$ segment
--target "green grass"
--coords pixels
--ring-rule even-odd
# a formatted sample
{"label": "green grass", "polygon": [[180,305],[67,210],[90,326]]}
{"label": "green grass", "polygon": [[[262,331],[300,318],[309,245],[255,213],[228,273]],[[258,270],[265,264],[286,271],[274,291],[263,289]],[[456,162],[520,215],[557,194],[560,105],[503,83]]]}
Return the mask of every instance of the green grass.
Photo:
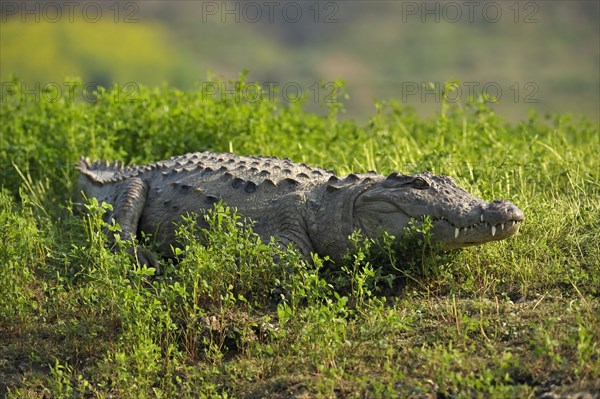
{"label": "green grass", "polygon": [[[598,111],[600,80],[597,72],[600,49],[598,3],[591,1],[553,1],[530,3],[498,3],[502,16],[493,22],[486,18],[482,5],[474,5],[475,10],[462,3],[449,6],[463,16],[451,22],[445,6],[436,4],[427,10],[419,4],[392,1],[323,3],[316,20],[314,3],[302,3],[302,18],[296,22],[286,21],[279,5],[270,19],[267,5],[261,4],[262,16],[257,23],[223,14],[207,15],[205,3],[180,1],[175,5],[141,1],[125,4],[118,10],[111,4],[104,4],[102,18],[92,24],[82,12],[82,6],[74,5],[73,20],[65,12],[57,22],[48,21],[46,12],[38,13],[39,22],[20,5],[7,6],[0,23],[0,78],[5,81],[10,73],[17,70],[31,94],[36,85],[57,85],[65,92],[69,88],[60,84],[65,75],[79,76],[92,86],[112,83],[158,85],[165,82],[187,90],[205,80],[209,70],[233,79],[239,70],[251,66],[250,79],[268,86],[268,82],[298,85],[307,95],[325,97],[331,90],[316,90],[315,83],[322,79],[330,82],[339,77],[347,79],[351,95],[345,105],[354,117],[364,122],[372,113],[372,99],[396,98],[415,107],[420,115],[432,116],[439,107],[439,100],[421,85],[433,80],[438,84],[454,79],[462,81],[460,98],[466,100],[470,94],[494,94],[499,87],[500,100],[492,107],[513,122],[526,118],[529,106],[534,106],[543,114],[570,111],[600,122]],[[215,7],[222,12],[227,8],[220,2]],[[415,15],[408,11],[413,5],[419,10]],[[324,22],[328,14],[337,21]]]}
{"label": "green grass", "polygon": [[[435,118],[423,120],[393,103],[380,103],[365,127],[339,118],[342,103],[326,104],[326,117],[304,112],[300,104],[285,107],[276,102],[204,97],[201,91],[184,92],[166,86],[158,89],[143,88],[128,102],[110,90],[99,92],[95,104],[30,98],[14,92],[1,103],[0,202],[0,393],[10,398],[286,397],[389,397],[494,398],[535,397],[547,392],[600,392],[600,173],[598,125],[559,114],[542,119],[534,113],[519,125],[508,124],[479,102],[459,107],[444,104]],[[141,163],[191,151],[232,149],[239,154],[275,155],[334,169],[340,173],[376,170],[381,173],[429,170],[454,176],[462,187],[486,199],[507,198],[522,208],[527,218],[519,235],[507,240],[444,254],[427,251],[404,254],[393,253],[391,240],[361,243],[345,262],[333,268],[317,257],[309,266],[296,252],[261,242],[241,215],[222,204],[207,216],[212,230],[199,232],[191,219],[182,222],[179,239],[183,249],[180,262],[162,261],[160,277],[125,253],[110,251],[102,215],[108,205],[91,202],[88,216],[73,214],[77,160],[80,155]]]}

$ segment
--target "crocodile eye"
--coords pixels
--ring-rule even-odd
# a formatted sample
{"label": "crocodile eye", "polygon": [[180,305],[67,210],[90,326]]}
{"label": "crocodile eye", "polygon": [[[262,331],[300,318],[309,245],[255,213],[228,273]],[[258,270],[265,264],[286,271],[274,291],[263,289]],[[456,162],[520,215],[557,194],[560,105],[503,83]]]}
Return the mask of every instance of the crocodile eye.
{"label": "crocodile eye", "polygon": [[418,177],[414,179],[412,183],[412,187],[418,189],[425,189],[430,187],[429,183],[425,180],[419,177]]}

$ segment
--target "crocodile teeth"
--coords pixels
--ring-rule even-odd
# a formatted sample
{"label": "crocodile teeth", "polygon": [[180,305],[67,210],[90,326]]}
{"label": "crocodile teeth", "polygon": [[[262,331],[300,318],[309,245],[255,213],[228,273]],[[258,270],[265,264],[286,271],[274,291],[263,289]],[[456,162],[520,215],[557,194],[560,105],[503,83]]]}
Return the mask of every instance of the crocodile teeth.
{"label": "crocodile teeth", "polygon": [[492,226],[491,228],[491,232],[492,236],[495,236],[496,232],[496,226]]}
{"label": "crocodile teeth", "polygon": [[505,224],[503,223],[501,224],[500,225],[502,230],[504,230]]}
{"label": "crocodile teeth", "polygon": [[455,240],[459,235],[460,230],[459,228],[455,228]]}

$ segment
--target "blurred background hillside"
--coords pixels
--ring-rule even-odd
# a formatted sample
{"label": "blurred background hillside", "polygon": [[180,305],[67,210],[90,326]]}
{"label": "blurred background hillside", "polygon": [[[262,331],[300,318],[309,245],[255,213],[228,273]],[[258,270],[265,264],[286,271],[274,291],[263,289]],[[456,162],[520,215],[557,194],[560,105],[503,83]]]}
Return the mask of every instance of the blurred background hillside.
{"label": "blurred background hillside", "polygon": [[465,102],[469,96],[488,95],[498,97],[494,108],[498,114],[515,121],[525,118],[532,107],[542,114],[558,112],[585,116],[594,121],[600,120],[600,17],[598,1],[483,1],[479,2],[361,1],[236,2],[216,1],[131,1],[65,2],[3,1],[0,18],[0,75],[3,93],[10,88],[12,74],[24,81],[30,96],[50,84],[61,86],[66,76],[79,76],[84,85],[141,84],[151,86],[167,83],[185,90],[199,87],[225,95],[232,87],[206,85],[212,75],[225,79],[237,79],[243,70],[249,70],[247,81],[259,83],[271,95],[293,102],[301,92],[306,97],[307,107],[317,108],[335,89],[326,83],[344,79],[349,98],[345,101],[348,116],[362,122],[374,112],[374,101],[395,98],[400,105],[414,107],[424,117],[440,110],[440,95],[444,82],[458,80],[460,90],[452,95],[453,100]]}

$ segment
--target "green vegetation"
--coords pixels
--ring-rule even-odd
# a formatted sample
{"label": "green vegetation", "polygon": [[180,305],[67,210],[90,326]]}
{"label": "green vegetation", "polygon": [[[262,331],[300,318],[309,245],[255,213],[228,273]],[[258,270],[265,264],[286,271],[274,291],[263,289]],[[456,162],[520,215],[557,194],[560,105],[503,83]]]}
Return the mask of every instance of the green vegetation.
{"label": "green vegetation", "polygon": [[[0,200],[0,394],[9,398],[324,397],[395,397],[490,398],[531,397],[546,392],[600,391],[600,161],[597,156],[600,140],[598,125],[559,114],[544,119],[533,113],[522,124],[508,124],[479,101],[463,106],[443,104],[437,116],[423,121],[398,104],[380,102],[366,126],[340,119],[342,102],[324,103],[325,117],[303,111],[301,103],[283,106],[265,96],[253,102],[242,90],[227,98],[207,96],[202,90],[186,92],[169,87],[140,89],[124,96],[119,86],[93,93],[94,102],[72,101],[49,92],[38,99],[22,94],[17,83],[1,102]],[[332,266],[317,256],[309,266],[293,250],[283,251],[276,243],[261,243],[246,220],[222,203],[207,215],[189,215],[178,230],[183,249],[180,262],[162,261],[160,277],[124,252],[112,253],[106,237],[119,227],[106,225],[101,219],[109,204],[88,203],[88,216],[74,214],[76,162],[80,155],[138,163],[159,160],[171,155],[207,150],[274,155],[335,169],[339,173],[377,169],[380,173],[429,171],[455,176],[459,184],[485,199],[504,197],[516,203],[528,216],[519,235],[508,240],[444,254],[424,250],[403,257],[393,249],[404,244],[388,238],[360,243],[343,264]],[[199,232],[193,222],[195,217],[207,217],[213,229]]]}
{"label": "green vegetation", "polygon": [[[108,85],[112,82],[131,82],[131,71],[136,71],[140,81],[161,83],[161,80],[167,79],[174,83],[183,83],[175,77],[181,74],[181,66],[171,60],[177,55],[170,46],[168,30],[156,22],[141,24],[125,24],[117,25],[108,20],[101,20],[96,23],[89,23],[78,19],[71,23],[58,23],[42,22],[25,24],[10,20],[2,25],[2,35],[0,41],[3,55],[0,64],[3,81],[9,77],[3,72],[20,71],[21,77],[27,76],[29,91],[34,91],[34,81],[42,87],[51,83],[60,83],[60,79],[66,75],[79,76],[85,71],[85,81],[99,85]],[[43,58],[45,67],[38,61]]]}
{"label": "green vegetation", "polygon": [[[571,1],[495,2],[487,13],[483,12],[485,3],[472,3],[473,10],[464,2],[426,4],[420,1],[335,2],[295,2],[302,7],[302,17],[296,23],[284,18],[283,3],[277,3],[271,19],[265,2],[260,2],[263,17],[251,22],[248,17],[251,13],[222,12],[243,8],[244,1],[218,1],[210,3],[198,1],[132,1],[124,3],[102,2],[102,17],[95,23],[83,12],[84,4],[73,4],[73,23],[64,4],[62,18],[55,22],[53,13],[22,13],[23,10],[44,10],[44,0],[31,0],[0,8],[0,12],[16,6],[17,11],[0,15],[0,79],[5,82],[15,70],[31,90],[38,84],[60,83],[64,76],[79,76],[85,82],[102,84],[134,82],[154,86],[166,82],[186,91],[205,81],[209,70],[231,79],[243,68],[251,68],[250,80],[262,83],[277,82],[282,86],[292,84],[314,95],[318,80],[332,81],[340,77],[347,81],[352,95],[345,105],[353,117],[365,121],[372,115],[372,99],[397,99],[416,108],[419,115],[433,116],[440,106],[439,98],[424,86],[427,82],[443,83],[456,78],[462,82],[460,99],[467,101],[469,95],[483,93],[500,97],[493,109],[513,123],[527,118],[528,108],[535,107],[542,113],[572,112],[599,122],[600,82],[597,63],[600,58],[599,6],[597,2],[585,0]],[[500,7],[501,19],[494,19],[496,7]],[[315,94],[324,98],[329,91],[323,90]],[[218,12],[212,15],[206,11],[215,6]],[[461,17],[453,19],[457,10]]]}

